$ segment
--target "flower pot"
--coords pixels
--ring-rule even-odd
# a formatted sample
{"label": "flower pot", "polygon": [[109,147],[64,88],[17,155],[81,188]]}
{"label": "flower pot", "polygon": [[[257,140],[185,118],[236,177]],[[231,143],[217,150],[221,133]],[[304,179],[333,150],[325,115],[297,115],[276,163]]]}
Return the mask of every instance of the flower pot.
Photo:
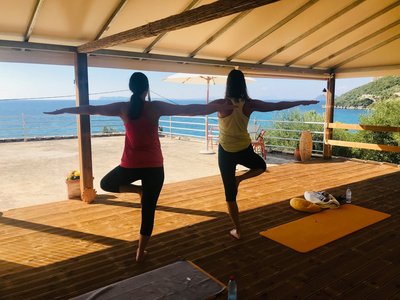
{"label": "flower pot", "polygon": [[68,199],[81,199],[80,181],[79,179],[77,180],[66,180],[67,188]]}

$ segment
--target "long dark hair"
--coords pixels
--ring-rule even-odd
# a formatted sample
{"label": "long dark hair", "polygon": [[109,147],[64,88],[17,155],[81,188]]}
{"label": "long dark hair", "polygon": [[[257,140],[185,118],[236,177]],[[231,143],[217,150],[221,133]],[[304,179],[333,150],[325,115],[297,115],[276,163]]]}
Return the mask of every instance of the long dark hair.
{"label": "long dark hair", "polygon": [[149,90],[149,83],[148,79],[146,75],[140,72],[134,72],[130,78],[129,84],[129,88],[133,93],[130,99],[129,118],[133,120],[139,118],[141,114],[143,109],[144,103],[141,97],[142,93]]}
{"label": "long dark hair", "polygon": [[250,100],[250,97],[248,96],[246,83],[244,75],[240,70],[232,70],[229,74],[227,80],[226,91],[225,96],[226,98],[241,99]]}

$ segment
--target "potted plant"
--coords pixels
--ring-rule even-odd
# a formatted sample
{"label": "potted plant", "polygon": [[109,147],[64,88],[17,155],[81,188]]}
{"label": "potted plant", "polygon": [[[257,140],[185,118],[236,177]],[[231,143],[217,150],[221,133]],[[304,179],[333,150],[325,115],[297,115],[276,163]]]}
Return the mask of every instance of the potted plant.
{"label": "potted plant", "polygon": [[81,199],[80,180],[80,172],[75,170],[74,170],[67,176],[66,180],[68,196],[69,199]]}

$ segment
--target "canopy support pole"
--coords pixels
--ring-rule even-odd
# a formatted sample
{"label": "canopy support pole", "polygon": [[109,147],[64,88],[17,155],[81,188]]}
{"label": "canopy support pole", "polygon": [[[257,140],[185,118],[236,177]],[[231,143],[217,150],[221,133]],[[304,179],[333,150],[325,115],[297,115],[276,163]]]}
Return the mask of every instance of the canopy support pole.
{"label": "canopy support pole", "polygon": [[[93,176],[92,159],[91,140],[90,117],[89,115],[78,115],[77,118],[78,140],[80,167],[81,177],[80,175],[81,198],[85,202],[89,203],[93,201],[96,195],[95,191],[93,188]],[[76,106],[89,105],[88,73],[88,63],[87,54],[75,53],[74,57],[75,75],[76,97]]]}
{"label": "canopy support pole", "polygon": [[334,103],[335,83],[335,74],[331,73],[327,81],[326,103],[325,114],[324,136],[323,153],[323,159],[332,159],[332,146],[327,143],[327,141],[332,139],[333,133],[333,129],[328,127],[329,123],[333,123],[334,115]]}

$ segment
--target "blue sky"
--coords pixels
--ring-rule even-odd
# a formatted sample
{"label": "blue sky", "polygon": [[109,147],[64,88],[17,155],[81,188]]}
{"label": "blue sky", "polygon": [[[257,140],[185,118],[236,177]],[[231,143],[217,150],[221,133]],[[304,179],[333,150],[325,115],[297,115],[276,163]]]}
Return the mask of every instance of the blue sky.
{"label": "blue sky", "polygon": [[[73,66],[62,66],[14,63],[0,63],[0,99],[30,98],[38,98],[71,95],[75,95],[74,74]],[[272,79],[256,78],[254,82],[247,85],[250,97],[263,100],[272,99],[280,100],[285,99],[313,99],[318,96],[326,85],[326,81],[313,80]],[[134,70],[127,70],[99,68],[89,68],[89,88],[91,93],[112,92],[98,95],[93,95],[89,98],[93,100],[103,97],[131,96],[128,90],[128,80]],[[175,73],[142,71],[149,77],[152,94],[152,98],[164,97],[172,100],[177,99],[204,99],[206,94],[206,85],[188,85],[166,82],[162,80]],[[361,85],[370,82],[371,78],[340,79],[336,80],[336,94],[339,95]],[[210,87],[210,99],[224,97],[225,85],[215,85]],[[64,99],[73,99],[69,97]]]}

